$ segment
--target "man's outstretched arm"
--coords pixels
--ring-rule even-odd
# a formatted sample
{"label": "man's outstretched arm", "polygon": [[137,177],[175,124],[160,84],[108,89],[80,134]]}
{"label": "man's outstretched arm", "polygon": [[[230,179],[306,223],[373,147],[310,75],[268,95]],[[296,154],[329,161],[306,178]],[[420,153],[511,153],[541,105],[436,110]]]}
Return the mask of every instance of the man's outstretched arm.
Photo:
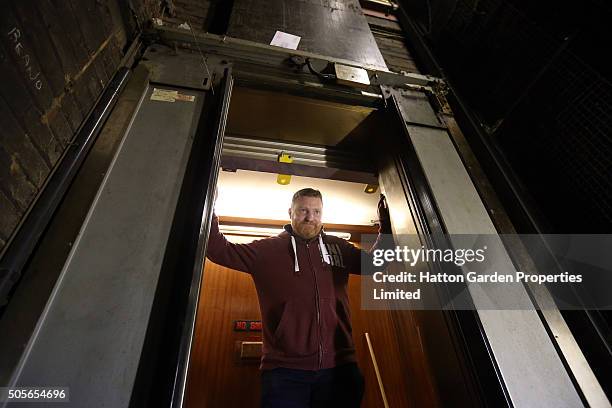
{"label": "man's outstretched arm", "polygon": [[207,257],[213,262],[226,267],[244,272],[251,273],[256,257],[256,252],[253,244],[237,244],[229,242],[219,230],[219,222],[217,214],[213,213],[207,249]]}

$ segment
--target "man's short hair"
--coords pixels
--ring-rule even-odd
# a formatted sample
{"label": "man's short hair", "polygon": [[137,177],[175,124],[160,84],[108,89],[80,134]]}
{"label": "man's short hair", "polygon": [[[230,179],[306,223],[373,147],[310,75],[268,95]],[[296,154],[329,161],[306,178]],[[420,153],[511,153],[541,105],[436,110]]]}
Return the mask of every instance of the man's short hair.
{"label": "man's short hair", "polygon": [[315,189],[309,188],[305,188],[295,192],[292,198],[291,204],[292,208],[295,202],[295,201],[301,197],[318,197],[321,201],[322,203],[322,195],[320,191]]}

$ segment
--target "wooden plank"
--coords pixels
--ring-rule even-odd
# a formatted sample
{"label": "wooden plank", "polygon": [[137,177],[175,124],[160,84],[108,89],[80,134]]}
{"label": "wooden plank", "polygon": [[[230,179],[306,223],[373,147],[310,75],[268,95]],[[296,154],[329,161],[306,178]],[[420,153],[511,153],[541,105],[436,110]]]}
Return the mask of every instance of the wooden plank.
{"label": "wooden plank", "polygon": [[94,58],[88,68],[85,74],[90,79],[88,84],[93,95],[94,95],[93,102],[95,102],[102,91],[103,88],[106,83],[106,74],[102,66],[100,59]]}
{"label": "wooden plank", "polygon": [[92,87],[90,87],[90,82],[95,81],[94,77],[88,72],[86,72],[78,77],[73,85],[71,92],[72,92],[80,110],[84,116],[87,115],[93,104],[95,100],[93,96]]}
{"label": "wooden plank", "polygon": [[8,154],[0,145],[0,185],[15,205],[20,211],[25,212],[28,208],[37,193],[37,189],[27,178],[23,171],[23,166],[18,157]]}
{"label": "wooden plank", "polygon": [[98,75],[100,79],[100,92],[105,88],[108,83],[114,72],[110,66],[111,64],[108,58],[107,54],[107,50],[108,42],[103,42],[98,49],[94,61],[94,68],[97,69]]}
{"label": "wooden plank", "polygon": [[[24,54],[28,56],[24,61],[24,66],[32,60],[37,60],[41,70],[49,84],[52,95],[52,101],[45,100],[41,107],[43,112],[56,109],[61,100],[64,90],[65,81],[63,73],[64,69],[53,50],[53,46],[50,40],[46,29],[38,17],[33,0],[13,2],[13,7],[17,18],[14,22],[15,26],[12,30],[13,34],[12,39],[16,47],[23,43],[24,51],[16,52],[20,48],[15,48],[16,55],[29,50],[28,43],[32,48],[32,54]],[[58,155],[57,142],[61,146],[60,135],[56,136],[51,132],[51,137],[57,139],[55,143],[48,145],[51,150],[47,154],[53,164],[61,153],[61,148]],[[34,82],[34,89],[43,88],[45,84],[41,82]],[[4,12],[10,15],[10,4],[6,4]],[[65,120],[62,115],[57,117],[55,121],[57,123]],[[24,163],[26,168],[29,163]],[[16,34],[19,30],[19,38]],[[29,77],[33,78],[30,72]]]}
{"label": "wooden plank", "polygon": [[6,195],[7,194],[0,188],[0,241],[0,252],[5,244],[11,236],[13,232],[23,216],[24,212],[19,210],[15,206]]}
{"label": "wooden plank", "polygon": [[96,99],[102,91],[108,82],[109,78],[109,74],[107,69],[106,62],[104,59],[104,54],[102,49],[94,58],[90,67],[95,73],[98,80],[96,84],[96,89],[98,89]]}
{"label": "wooden plank", "polygon": [[97,99],[101,89],[100,83],[101,79],[100,79],[97,71],[94,66],[95,61],[93,59],[83,70],[74,85],[75,95],[77,90],[79,91],[83,91],[90,95],[89,99],[82,105],[85,110],[85,114],[87,114]]}
{"label": "wooden plank", "polygon": [[198,16],[203,18],[207,17],[207,13],[208,13],[211,7],[211,3],[205,0],[197,1],[174,0],[173,3],[174,4],[176,13],[182,12],[186,14]]}
{"label": "wooden plank", "polygon": [[[41,118],[42,114],[38,106],[35,105],[37,99],[29,92],[33,86],[31,83],[26,85],[23,79],[23,74],[17,71],[15,64],[5,62],[0,65],[0,77],[3,78],[3,84],[0,88],[0,94],[11,108],[12,112],[31,139],[34,145],[50,167],[55,163],[61,152],[61,147],[51,133],[50,129],[41,122]],[[2,44],[0,46],[0,56],[6,61],[12,60],[7,57],[8,53]]]}
{"label": "wooden plank", "polygon": [[94,71],[95,75],[98,79],[96,83],[96,88],[98,91],[96,95],[96,99],[110,80],[111,75],[108,68],[108,62],[105,57],[104,50],[101,50],[96,56],[93,60],[90,69]]}
{"label": "wooden plank", "polygon": [[84,44],[88,52],[89,57],[93,56],[105,38],[103,31],[101,31],[100,23],[94,13],[94,0],[68,0],[68,2],[71,6],[72,11],[78,23],[78,28],[84,40]]}
{"label": "wooden plank", "polygon": [[108,48],[109,50],[109,54],[111,58],[113,68],[113,76],[118,71],[119,65],[123,58],[123,53],[120,46],[120,39],[116,34],[109,44]]}
{"label": "wooden plank", "polygon": [[101,90],[100,79],[94,67],[95,60],[91,59],[82,69],[75,79],[71,91],[74,95],[76,100],[78,103],[80,108],[84,115],[87,115],[97,99]]}
{"label": "wooden plank", "polygon": [[36,187],[40,188],[48,175],[50,170],[47,164],[37,149],[32,144],[29,138],[12,113],[10,108],[2,96],[0,99],[0,145],[10,157],[16,156],[22,163],[27,164],[24,171],[28,178]]}
{"label": "wooden plank", "polygon": [[[73,96],[76,106],[83,117],[89,110],[90,105],[95,98],[95,94],[92,94],[88,86],[82,84],[82,80],[78,78],[83,68],[88,64],[90,56],[85,45],[85,41],[79,27],[79,23],[76,18],[69,3],[64,0],[41,0],[48,2],[53,9],[57,10],[58,15],[60,15],[63,28],[68,35],[68,42],[72,50],[78,70],[72,78],[68,86],[69,93]],[[74,126],[74,121],[70,123]]]}
{"label": "wooden plank", "polygon": [[[66,2],[68,6],[69,17],[73,18],[76,24],[73,28],[75,35],[79,37],[86,51],[87,57],[85,63],[81,66],[80,77],[84,77],[87,88],[91,95],[90,98],[86,111],[87,112],[97,98],[102,89],[100,81],[104,81],[104,75],[100,69],[99,63],[92,59],[103,40],[96,35],[98,28],[95,22],[91,28],[90,18],[84,2],[73,0]],[[75,83],[75,87],[80,86]]]}
{"label": "wooden plank", "polygon": [[44,24],[51,43],[57,56],[61,63],[66,82],[75,76],[80,71],[79,63],[72,44],[70,40],[70,34],[63,23],[62,18],[48,0],[37,0],[37,13],[40,19]]}
{"label": "wooden plank", "polygon": [[102,46],[105,48],[100,52],[107,77],[106,84],[111,79],[116,71],[118,65],[118,61],[115,61],[112,54],[112,45],[115,41],[115,33],[118,27],[114,27],[108,4],[100,3],[96,3],[95,6],[99,21],[101,21],[100,27],[102,28],[103,39]]}
{"label": "wooden plank", "polygon": [[73,135],[77,131],[81,124],[84,118],[84,114],[77,104],[75,96],[72,91],[67,91],[64,97],[61,110],[64,114],[72,131]]}
{"label": "wooden plank", "polygon": [[53,115],[49,118],[49,126],[58,141],[64,148],[69,143],[73,136],[73,132],[71,128],[62,111],[58,111]]}
{"label": "wooden plank", "polygon": [[112,57],[109,54],[109,45],[112,40],[107,40],[106,45],[99,52],[97,58],[100,62],[105,75],[104,86],[109,82],[113,75],[115,71],[115,67],[113,67]]}
{"label": "wooden plank", "polygon": [[[122,0],[111,0],[112,2],[111,6],[113,9],[113,15],[115,19],[121,21],[121,25],[125,31],[125,36],[123,41],[128,43],[136,37],[140,31],[140,22],[134,14],[133,2],[129,2]],[[125,43],[120,43],[120,49],[125,48]]]}
{"label": "wooden plank", "polygon": [[100,27],[103,28],[102,33],[104,34],[101,36],[105,39],[113,35],[118,28],[114,26],[108,3],[109,2],[96,2],[94,5],[98,19],[101,23]]}
{"label": "wooden plank", "polygon": [[[109,1],[102,3],[97,3],[99,13],[105,29],[105,38],[112,37],[107,47],[108,66],[110,69],[110,79],[114,75],[122,58],[121,53],[119,50],[121,38],[126,38],[126,34],[122,25],[117,25],[117,22],[113,18],[111,7],[111,2]],[[114,6],[117,7],[115,2]]]}
{"label": "wooden plank", "polygon": [[[105,32],[103,25],[100,20],[100,14],[95,0],[70,0],[75,15],[80,22],[80,29],[84,36],[90,57],[94,56],[108,37]],[[105,65],[104,57],[102,53],[102,58],[96,58],[92,63],[98,78],[99,91],[96,93],[96,97],[109,80],[109,74]]]}
{"label": "wooden plank", "polygon": [[83,35],[81,31],[79,22],[77,19],[69,2],[65,0],[41,0],[50,2],[51,7],[57,10],[58,15],[61,16],[61,21],[65,31],[68,35],[73,54],[75,58],[78,69],[78,73],[86,65],[90,57]]}
{"label": "wooden plank", "polygon": [[94,81],[90,82],[90,88],[94,94],[94,101],[95,101],[108,81],[108,74],[105,67],[102,55],[102,49],[99,49],[103,43],[102,40],[96,47],[90,57],[90,65],[86,68],[89,72],[90,78],[94,78],[95,82]]}
{"label": "wooden plank", "polygon": [[115,40],[111,42],[110,47],[113,63],[115,67],[115,73],[119,66],[119,65],[123,57],[123,53],[120,48],[119,43],[117,38],[115,38]]}
{"label": "wooden plank", "polygon": [[[54,97],[58,97],[63,93],[66,82],[64,76],[64,72],[69,68],[63,66],[61,61],[54,51],[54,47],[49,37],[48,31],[42,22],[38,17],[36,1],[32,0],[11,0],[13,8],[18,19],[19,26],[23,29],[23,37],[28,39],[32,48],[33,53],[33,57],[37,58],[43,72],[48,81]],[[52,106],[47,106],[42,110],[45,111]]]}
{"label": "wooden plank", "polygon": [[40,123],[40,114],[32,110],[22,112],[22,123],[25,123],[26,128],[30,127],[31,128],[37,129],[36,133],[28,133],[31,137],[32,140],[36,142],[35,144],[42,152],[47,160],[50,167],[53,168],[63,151],[62,147],[55,137],[53,135],[51,130],[48,125]]}
{"label": "wooden plank", "polygon": [[108,13],[111,23],[110,24],[113,28],[115,37],[113,42],[116,49],[121,55],[120,50],[127,48],[127,46],[133,39],[128,32],[129,28],[129,23],[123,18],[120,3],[124,4],[124,1],[116,0],[108,0],[105,4],[107,13]]}
{"label": "wooden plank", "polygon": [[387,37],[379,32],[374,32],[374,36],[379,47],[379,49],[385,60],[389,69],[396,72],[402,71],[409,72],[420,73],[403,39],[399,38]]}
{"label": "wooden plank", "polygon": [[[53,97],[46,75],[42,70],[40,63],[34,56],[30,39],[24,35],[23,29],[10,8],[7,4],[0,15],[0,29],[2,33],[0,42],[4,47],[3,52],[4,56],[3,59],[4,63],[0,66],[0,70],[5,71],[8,67],[13,68],[19,72],[19,75],[13,76],[13,80],[18,79],[19,82],[23,81],[26,86],[27,91],[32,97],[41,112],[45,111],[52,103]],[[2,75],[3,82],[12,80]]]}
{"label": "wooden plank", "polygon": [[51,4],[49,0],[39,0],[38,3],[40,17],[48,29],[49,35],[59,59],[61,60],[64,67],[64,73],[66,84],[61,104],[61,109],[64,113],[73,132],[78,128],[84,117],[83,113],[78,107],[74,99],[74,95],[69,92],[70,88],[69,84],[79,72],[81,59],[85,57],[84,61],[86,61],[86,55],[78,55],[79,51],[75,46],[71,34],[67,29],[68,26],[64,24],[64,20],[58,13],[57,9]]}

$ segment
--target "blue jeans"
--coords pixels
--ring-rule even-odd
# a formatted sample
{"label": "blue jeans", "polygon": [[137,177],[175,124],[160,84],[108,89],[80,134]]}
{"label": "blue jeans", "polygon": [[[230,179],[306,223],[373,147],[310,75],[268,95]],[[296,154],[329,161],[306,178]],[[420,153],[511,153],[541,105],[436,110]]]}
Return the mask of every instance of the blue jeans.
{"label": "blue jeans", "polygon": [[356,363],[351,363],[336,367],[315,371],[281,368],[262,371],[261,377],[262,381],[262,408],[313,408],[334,407],[359,408],[362,400],[364,389],[364,378]]}

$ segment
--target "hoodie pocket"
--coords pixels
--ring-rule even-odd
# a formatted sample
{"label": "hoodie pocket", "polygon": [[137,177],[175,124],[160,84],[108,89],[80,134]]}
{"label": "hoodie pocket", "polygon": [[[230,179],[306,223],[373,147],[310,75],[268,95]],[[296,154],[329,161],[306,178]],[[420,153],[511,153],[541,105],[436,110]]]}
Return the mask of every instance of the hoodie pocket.
{"label": "hoodie pocket", "polygon": [[314,354],[318,352],[318,335],[316,313],[316,306],[313,300],[301,300],[291,300],[286,303],[280,320],[274,334],[275,351],[286,356],[304,356]]}
{"label": "hoodie pocket", "polygon": [[354,348],[352,337],[352,332],[350,320],[350,313],[347,305],[339,299],[331,298],[321,298],[322,326],[322,340],[323,352],[339,352]]}

